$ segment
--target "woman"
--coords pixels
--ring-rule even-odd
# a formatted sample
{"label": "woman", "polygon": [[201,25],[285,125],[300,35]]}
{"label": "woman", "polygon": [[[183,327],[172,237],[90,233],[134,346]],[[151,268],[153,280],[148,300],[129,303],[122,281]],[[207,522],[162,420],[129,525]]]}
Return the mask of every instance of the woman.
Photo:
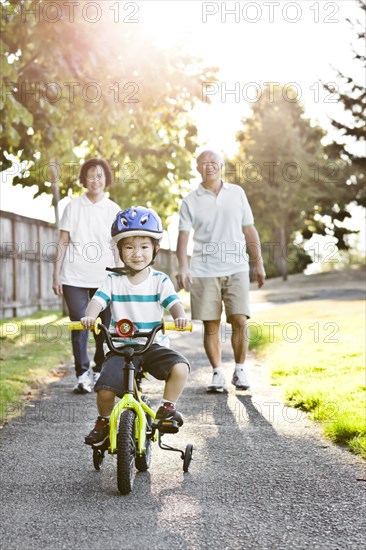
{"label": "woman", "polygon": [[[72,200],[66,207],[60,223],[60,232],[57,257],[55,262],[53,278],[53,289],[56,295],[64,296],[69,311],[70,321],[78,320],[85,315],[86,308],[91,298],[105,278],[105,267],[119,264],[119,254],[111,238],[109,229],[120,209],[118,205],[109,199],[105,193],[105,189],[112,184],[112,173],[106,160],[93,158],[85,162],[81,168],[79,181],[87,189],[84,194]],[[74,393],[88,393],[92,390],[89,372],[90,363],[87,351],[88,331],[72,331],[72,345],[77,379],[77,383],[74,389]],[[102,335],[94,336],[96,345],[94,360],[94,384],[97,380],[104,360]],[[110,313],[109,308],[101,314],[102,322],[109,327]]]}

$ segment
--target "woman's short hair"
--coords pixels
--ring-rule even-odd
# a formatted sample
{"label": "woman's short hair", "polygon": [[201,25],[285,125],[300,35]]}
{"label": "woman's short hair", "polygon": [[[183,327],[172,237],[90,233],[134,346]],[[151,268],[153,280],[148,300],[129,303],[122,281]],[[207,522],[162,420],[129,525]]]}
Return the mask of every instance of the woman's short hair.
{"label": "woman's short hair", "polygon": [[100,166],[103,170],[105,175],[106,181],[106,187],[110,186],[113,182],[113,175],[109,165],[107,161],[102,159],[93,158],[86,161],[82,166],[80,171],[79,180],[82,185],[86,188],[86,183],[87,173],[90,168]]}

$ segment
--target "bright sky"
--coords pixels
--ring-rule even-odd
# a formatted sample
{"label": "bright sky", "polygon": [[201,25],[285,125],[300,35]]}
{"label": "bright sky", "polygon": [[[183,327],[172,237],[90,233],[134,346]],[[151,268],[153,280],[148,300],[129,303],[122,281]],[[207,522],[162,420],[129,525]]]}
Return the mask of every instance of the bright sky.
{"label": "bright sky", "polygon": [[363,82],[364,76],[360,64],[352,61],[351,43],[354,43],[355,33],[345,19],[360,17],[360,11],[355,0],[343,0],[334,2],[305,0],[290,2],[286,0],[276,1],[206,2],[192,1],[147,1],[141,3],[141,21],[154,41],[163,46],[183,45],[192,55],[201,56],[209,65],[219,66],[219,81],[217,86],[206,87],[203,91],[203,101],[209,97],[214,104],[203,102],[194,113],[199,124],[201,137],[229,154],[236,150],[235,133],[240,126],[240,118],[249,114],[250,107],[259,94],[259,87],[268,82],[279,82],[282,86],[292,82],[305,106],[307,115],[317,120],[330,129],[328,116],[343,112],[337,107],[334,98],[322,90],[320,79],[326,82],[337,82],[335,69],[339,69]]}
{"label": "bright sky", "polygon": [[[353,61],[352,45],[355,41],[355,33],[345,18],[360,18],[361,11],[358,7],[356,0],[299,0],[295,2],[284,0],[229,1],[203,2],[196,0],[182,0],[166,1],[147,0],[136,2],[120,2],[119,23],[122,31],[133,32],[133,25],[142,26],[149,39],[166,48],[183,47],[192,55],[202,58],[205,64],[219,67],[219,81],[216,86],[206,87],[202,94],[202,101],[197,107],[193,115],[198,125],[201,144],[231,154],[236,151],[235,134],[240,127],[240,119],[249,114],[251,105],[266,82],[278,82],[282,85],[290,83],[295,86],[304,104],[306,115],[319,122],[322,126],[331,131],[329,115],[344,120],[343,110],[322,88],[320,80],[342,85],[336,78],[336,68],[362,82],[364,78],[360,63]],[[54,222],[54,216],[49,197],[40,197],[32,202],[33,189],[11,188],[10,183],[1,182],[1,209],[29,215],[31,205],[32,215]],[[116,2],[100,2],[104,15],[112,19],[116,14]],[[211,105],[205,102],[209,94]],[[132,24],[128,19],[138,21]],[[61,214],[64,205],[60,203]],[[355,152],[362,153],[358,147]]]}

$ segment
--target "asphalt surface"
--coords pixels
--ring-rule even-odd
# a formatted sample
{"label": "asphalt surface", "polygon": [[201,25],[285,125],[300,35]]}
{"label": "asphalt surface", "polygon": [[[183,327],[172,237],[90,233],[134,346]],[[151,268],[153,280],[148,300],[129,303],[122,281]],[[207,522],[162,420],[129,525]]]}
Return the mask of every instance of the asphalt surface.
{"label": "asphalt surface", "polygon": [[[90,448],[83,443],[84,436],[92,427],[96,414],[94,394],[78,396],[71,393],[75,380],[71,366],[67,367],[69,374],[49,386],[40,399],[23,405],[21,416],[5,425],[0,434],[1,484],[1,549],[120,549],[124,550],[209,549],[362,549],[366,543],[365,523],[366,477],[364,462],[347,451],[326,441],[317,426],[298,410],[287,408],[282,404],[278,388],[270,386],[266,367],[250,358],[248,363],[251,391],[237,392],[232,385],[225,395],[205,394],[211,375],[201,344],[201,327],[197,323],[193,334],[172,334],[172,345],[188,356],[192,363],[192,374],[178,406],[185,417],[185,424],[177,435],[164,436],[167,442],[182,448],[189,442],[195,446],[189,473],[184,474],[179,454],[163,451],[154,443],[152,466],[148,472],[137,474],[133,492],[128,496],[120,496],[116,483],[116,460],[107,454],[100,472],[94,471]],[[162,382],[146,381],[144,388],[157,406],[162,392]],[[225,367],[229,383],[232,370],[229,338],[224,344]]]}

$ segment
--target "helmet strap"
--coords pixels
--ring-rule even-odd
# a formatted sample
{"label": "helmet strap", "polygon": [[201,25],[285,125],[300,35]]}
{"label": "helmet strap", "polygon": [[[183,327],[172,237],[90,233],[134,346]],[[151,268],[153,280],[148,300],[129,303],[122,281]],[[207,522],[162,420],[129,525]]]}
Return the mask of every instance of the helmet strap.
{"label": "helmet strap", "polygon": [[145,269],[151,265],[150,263],[149,265],[139,270],[136,270],[127,266],[126,266],[122,268],[118,267],[114,267],[112,268],[106,267],[106,270],[112,272],[116,273],[120,275],[127,275],[133,276],[137,274]]}
{"label": "helmet strap", "polygon": [[117,267],[112,268],[106,267],[107,272],[108,271],[117,273],[121,275],[127,275],[134,276],[153,264],[155,259],[156,254],[155,250],[154,253],[153,257],[151,261],[148,265],[141,269],[137,270],[132,268],[128,266],[124,266],[123,268]]}

